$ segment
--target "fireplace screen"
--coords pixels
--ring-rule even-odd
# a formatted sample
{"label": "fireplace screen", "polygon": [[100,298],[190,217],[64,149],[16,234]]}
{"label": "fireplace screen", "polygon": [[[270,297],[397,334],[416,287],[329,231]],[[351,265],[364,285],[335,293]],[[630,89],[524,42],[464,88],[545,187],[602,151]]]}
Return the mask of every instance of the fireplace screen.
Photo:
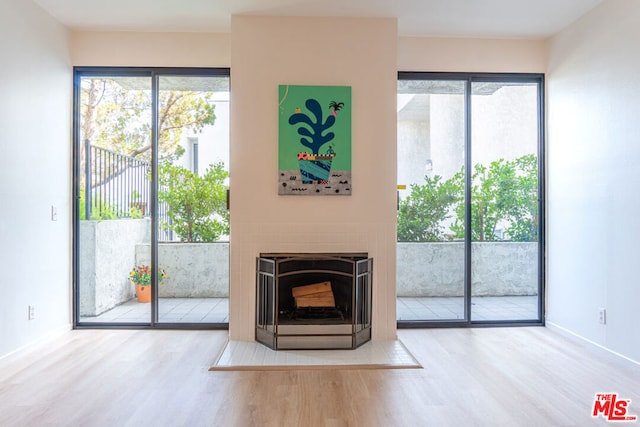
{"label": "fireplace screen", "polygon": [[372,260],[365,254],[261,254],[257,261],[256,340],[274,349],[354,349],[371,339],[371,328]]}

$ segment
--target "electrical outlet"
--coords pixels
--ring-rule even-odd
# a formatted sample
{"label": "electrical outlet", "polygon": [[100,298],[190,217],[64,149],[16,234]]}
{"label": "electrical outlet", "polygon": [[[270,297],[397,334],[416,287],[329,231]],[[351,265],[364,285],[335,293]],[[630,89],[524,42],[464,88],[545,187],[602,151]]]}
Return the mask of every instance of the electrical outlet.
{"label": "electrical outlet", "polygon": [[598,320],[600,324],[606,324],[606,309],[604,308],[599,308],[598,315]]}
{"label": "electrical outlet", "polygon": [[58,213],[57,206],[53,205],[51,207],[51,221],[57,221],[58,219]]}
{"label": "electrical outlet", "polygon": [[35,305],[29,305],[28,308],[28,320],[34,320],[35,318]]}

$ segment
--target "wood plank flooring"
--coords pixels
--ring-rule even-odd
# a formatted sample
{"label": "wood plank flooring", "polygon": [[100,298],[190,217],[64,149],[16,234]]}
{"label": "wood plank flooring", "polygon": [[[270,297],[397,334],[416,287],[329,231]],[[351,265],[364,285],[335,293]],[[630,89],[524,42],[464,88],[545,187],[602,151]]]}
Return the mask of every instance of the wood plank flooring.
{"label": "wood plank flooring", "polygon": [[640,367],[544,328],[480,328],[470,329],[399,330],[399,338],[425,368],[408,370],[312,370],[213,372],[207,371],[226,341],[226,331],[173,331],[89,330],[72,331],[34,348],[11,361],[0,362],[0,426],[386,426],[569,426],[610,425],[601,418],[590,417],[596,392],[617,392],[621,398],[631,399],[630,414],[640,415]]}

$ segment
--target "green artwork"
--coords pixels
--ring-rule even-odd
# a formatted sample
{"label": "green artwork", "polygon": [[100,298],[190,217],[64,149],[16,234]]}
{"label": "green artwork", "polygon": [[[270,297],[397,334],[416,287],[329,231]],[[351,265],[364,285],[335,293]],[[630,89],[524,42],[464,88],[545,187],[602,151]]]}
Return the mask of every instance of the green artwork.
{"label": "green artwork", "polygon": [[351,195],[351,87],[343,86],[305,86],[279,85],[279,151],[278,155],[279,169],[279,195]]}

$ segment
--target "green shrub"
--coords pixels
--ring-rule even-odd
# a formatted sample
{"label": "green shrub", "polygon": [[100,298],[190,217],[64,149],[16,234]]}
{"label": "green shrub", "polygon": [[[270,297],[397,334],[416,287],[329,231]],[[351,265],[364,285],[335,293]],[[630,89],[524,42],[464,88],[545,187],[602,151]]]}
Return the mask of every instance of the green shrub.
{"label": "green shrub", "polygon": [[[472,241],[492,241],[499,240],[522,241],[537,241],[538,217],[538,186],[537,157],[532,154],[528,154],[511,161],[501,159],[491,162],[489,167],[479,164],[475,165],[472,177],[471,206]],[[464,203],[456,205],[456,219],[451,228],[457,238],[463,238],[465,226],[464,217]],[[461,169],[452,179],[458,188],[463,191],[464,173]],[[496,231],[499,225],[504,227],[504,236],[499,236]]]}
{"label": "green shrub", "polygon": [[224,163],[210,165],[202,177],[183,167],[164,163],[159,167],[158,180],[159,184],[158,201],[167,205],[167,214],[170,221],[163,221],[161,225],[165,229],[172,229],[185,242],[215,242],[224,234],[229,234],[229,215],[226,206],[226,195],[227,187],[224,182],[228,176],[228,172],[224,170]]}
{"label": "green shrub", "polygon": [[[471,229],[472,241],[492,241],[499,240],[522,241],[538,241],[538,164],[536,155],[528,154],[511,161],[499,159],[487,166],[480,164],[475,165],[471,179]],[[465,213],[464,194],[465,176],[463,168],[450,179],[443,182],[442,176],[426,177],[423,185],[412,184],[410,195],[399,203],[398,218],[398,240],[407,242],[440,241],[455,239],[463,239],[465,235]],[[497,233],[498,227],[504,227],[502,236]],[[453,217],[450,225],[446,222]],[[444,230],[448,224],[450,229]]]}
{"label": "green shrub", "polygon": [[411,194],[399,203],[398,218],[398,241],[411,242],[439,241],[447,240],[443,222],[452,215],[451,207],[461,196],[459,189],[454,186],[450,180],[442,182],[442,176],[436,175],[432,178],[425,176],[425,185],[410,184]]}
{"label": "green shrub", "polygon": [[[115,208],[111,205],[105,202],[104,201],[101,206],[94,194],[92,197],[91,220],[110,220],[117,219],[117,214]],[[79,196],[79,220],[86,220],[86,198],[84,189],[81,189]]]}

